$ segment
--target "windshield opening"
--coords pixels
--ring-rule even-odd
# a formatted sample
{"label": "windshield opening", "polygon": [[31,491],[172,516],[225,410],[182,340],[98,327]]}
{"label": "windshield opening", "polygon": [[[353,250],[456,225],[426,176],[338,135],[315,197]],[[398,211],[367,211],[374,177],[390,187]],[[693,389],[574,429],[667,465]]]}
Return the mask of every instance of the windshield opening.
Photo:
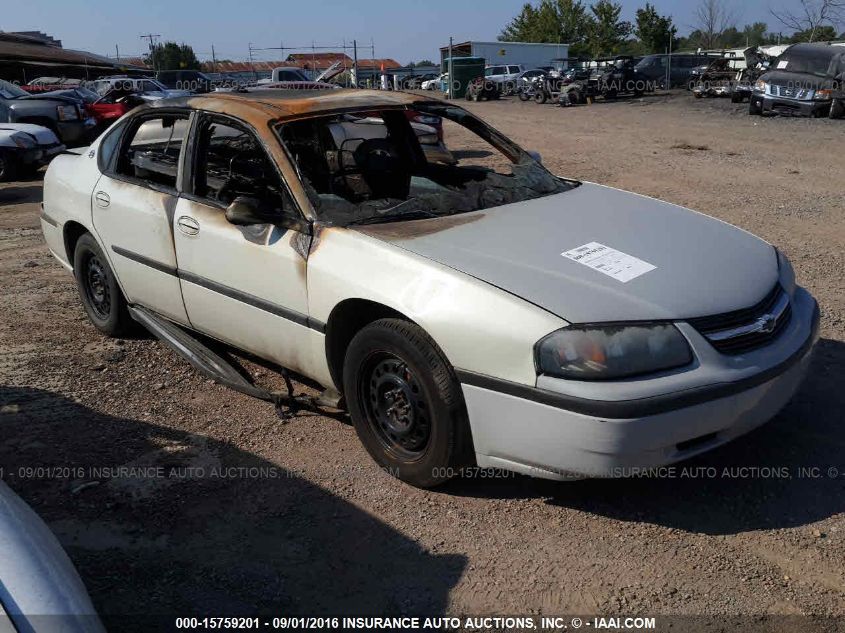
{"label": "windshield opening", "polygon": [[361,224],[443,216],[480,210],[564,192],[578,184],[552,176],[542,165],[512,142],[463,109],[446,104],[420,103],[406,109],[394,108],[356,111],[311,118],[282,124],[276,130],[298,168],[305,188],[320,219],[336,225]]}

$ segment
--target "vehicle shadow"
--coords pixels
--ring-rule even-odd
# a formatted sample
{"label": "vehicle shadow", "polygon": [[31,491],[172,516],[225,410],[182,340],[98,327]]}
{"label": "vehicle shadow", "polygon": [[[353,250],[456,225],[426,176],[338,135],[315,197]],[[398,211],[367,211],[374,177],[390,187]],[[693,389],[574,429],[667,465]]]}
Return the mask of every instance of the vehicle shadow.
{"label": "vehicle shadow", "polygon": [[43,189],[43,183],[39,180],[31,183],[27,181],[17,181],[0,187],[0,205],[11,204],[36,203],[42,201]]}
{"label": "vehicle shadow", "polygon": [[468,563],[463,555],[431,555],[412,540],[353,505],[283,468],[230,444],[172,428],[101,414],[59,395],[34,388],[0,387],[0,420],[3,426],[0,461],[7,483],[42,515],[63,542],[86,584],[97,609],[109,630],[148,631],[142,620],[134,621],[126,615],[247,615],[444,613],[450,592]]}
{"label": "vehicle shadow", "polygon": [[550,482],[525,477],[491,480],[462,480],[454,482],[443,491],[458,495],[504,498],[519,497],[543,497],[549,503],[601,515],[623,521],[650,523],[697,533],[725,535],[755,530],[797,527],[822,520],[845,511],[845,437],[842,424],[845,401],[842,378],[845,373],[845,343],[824,338],[817,345],[805,383],[787,407],[766,425],[720,448],[676,465],[672,476],[629,479]]}

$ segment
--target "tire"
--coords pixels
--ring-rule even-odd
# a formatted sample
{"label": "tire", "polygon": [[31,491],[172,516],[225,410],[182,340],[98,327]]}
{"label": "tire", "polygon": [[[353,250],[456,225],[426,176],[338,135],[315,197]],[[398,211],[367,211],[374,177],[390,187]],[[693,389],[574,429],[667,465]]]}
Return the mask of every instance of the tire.
{"label": "tire", "polygon": [[520,101],[525,102],[529,101],[530,97],[527,92],[523,90],[518,93],[518,94]]}
{"label": "tire", "polygon": [[841,119],[845,114],[845,103],[840,99],[833,99],[830,110],[828,115],[830,119]]}
{"label": "tire", "polygon": [[442,484],[456,474],[455,469],[473,462],[473,449],[462,391],[452,368],[434,341],[418,325],[399,319],[389,318],[375,321],[364,328],[353,338],[346,353],[343,376],[344,392],[353,422],[360,440],[375,462],[398,478],[416,487],[429,488]]}
{"label": "tire", "polygon": [[87,315],[95,327],[104,334],[110,337],[121,337],[134,329],[134,322],[128,311],[127,304],[107,259],[94,238],[86,233],[78,240],[73,256],[75,276],[80,297]]}
{"label": "tire", "polygon": [[534,98],[535,102],[539,104],[544,104],[547,102],[548,96],[545,90],[541,90],[535,93]]}
{"label": "tire", "polygon": [[14,157],[11,152],[0,150],[0,182],[9,182],[15,180],[18,174],[18,165]]}
{"label": "tire", "polygon": [[762,108],[760,104],[754,100],[753,96],[749,102],[749,115],[758,116],[762,115]]}

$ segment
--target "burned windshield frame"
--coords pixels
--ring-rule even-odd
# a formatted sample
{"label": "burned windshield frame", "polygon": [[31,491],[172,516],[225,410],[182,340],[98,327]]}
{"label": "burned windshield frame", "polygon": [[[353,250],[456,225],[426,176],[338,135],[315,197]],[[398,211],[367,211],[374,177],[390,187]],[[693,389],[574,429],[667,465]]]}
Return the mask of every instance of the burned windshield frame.
{"label": "burned windshield frame", "polygon": [[[541,163],[511,140],[464,109],[441,102],[421,101],[403,106],[396,105],[347,108],[278,122],[273,128],[311,203],[314,219],[327,224],[342,226],[380,221],[396,221],[421,217],[440,217],[481,210],[565,192],[581,183],[551,174]],[[338,161],[331,156],[341,151],[333,142],[325,143],[326,131],[319,129],[319,123],[310,130],[307,122],[329,122],[341,116],[379,116],[398,142],[393,149],[410,164],[409,183],[417,192],[371,194],[348,190],[347,174],[331,170]],[[465,165],[462,170],[453,174],[438,172],[450,166],[429,162],[420,145],[418,132],[414,144],[412,123],[406,118],[408,111],[443,119],[460,126],[494,150],[511,165],[512,173],[502,173],[495,169]],[[428,168],[436,169],[433,176]],[[416,171],[421,164],[424,171]],[[373,182],[387,182],[382,178]]]}

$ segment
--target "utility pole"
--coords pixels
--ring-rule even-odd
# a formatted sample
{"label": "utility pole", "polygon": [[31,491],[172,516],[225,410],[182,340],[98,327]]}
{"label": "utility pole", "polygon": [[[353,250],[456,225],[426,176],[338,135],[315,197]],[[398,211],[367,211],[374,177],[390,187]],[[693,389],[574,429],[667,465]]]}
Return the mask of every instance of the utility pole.
{"label": "utility pole", "polygon": [[142,39],[148,39],[149,43],[150,59],[153,65],[153,70],[156,71],[158,70],[156,66],[156,60],[154,55],[155,43],[155,38],[162,36],[160,34],[156,34],[148,33],[139,37]]}
{"label": "utility pole", "polygon": [[353,86],[354,88],[358,88],[358,68],[357,45],[357,40],[353,39],[353,79],[354,77]]}
{"label": "utility pole", "polygon": [[216,56],[214,44],[212,43],[211,47],[212,55],[212,64],[213,72],[217,72],[216,63]]}
{"label": "utility pole", "polygon": [[453,99],[453,87],[454,83],[453,66],[453,37],[450,37],[449,44],[449,50],[448,73],[448,99],[451,100]]}
{"label": "utility pole", "polygon": [[120,57],[119,53],[119,49],[118,44],[115,44],[116,58],[116,60],[119,64]]}

